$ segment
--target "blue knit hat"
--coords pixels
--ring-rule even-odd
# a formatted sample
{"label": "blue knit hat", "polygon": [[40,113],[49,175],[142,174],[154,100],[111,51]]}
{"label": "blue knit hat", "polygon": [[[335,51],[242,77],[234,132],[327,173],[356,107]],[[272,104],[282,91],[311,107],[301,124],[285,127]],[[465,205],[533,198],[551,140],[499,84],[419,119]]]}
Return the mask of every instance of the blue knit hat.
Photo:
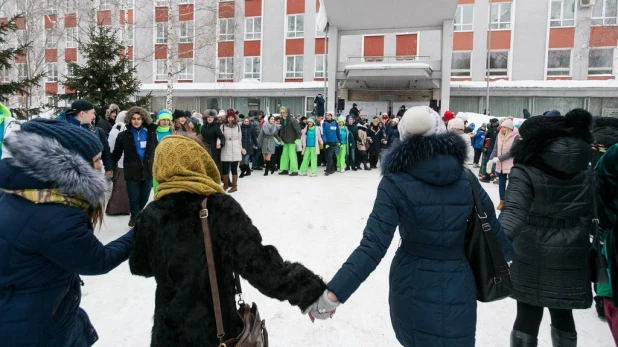
{"label": "blue knit hat", "polygon": [[25,123],[21,127],[22,132],[32,133],[58,141],[60,145],[79,155],[90,163],[94,157],[103,151],[103,146],[100,140],[93,134],[87,130],[73,125],[69,123],[53,119],[36,118]]}

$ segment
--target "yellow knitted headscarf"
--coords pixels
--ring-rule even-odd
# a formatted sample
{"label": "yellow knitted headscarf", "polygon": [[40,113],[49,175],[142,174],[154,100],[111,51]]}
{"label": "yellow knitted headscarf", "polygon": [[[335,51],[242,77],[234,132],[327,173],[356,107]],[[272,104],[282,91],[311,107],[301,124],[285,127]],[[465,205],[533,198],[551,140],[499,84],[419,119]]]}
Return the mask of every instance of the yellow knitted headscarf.
{"label": "yellow knitted headscarf", "polygon": [[215,193],[225,193],[220,184],[220,174],[215,163],[206,150],[198,144],[195,140],[182,136],[171,135],[164,138],[157,147],[155,153],[155,159],[153,169],[154,178],[159,183],[158,192],[155,196],[156,201],[167,195],[176,193],[185,192],[193,193],[208,196]]}

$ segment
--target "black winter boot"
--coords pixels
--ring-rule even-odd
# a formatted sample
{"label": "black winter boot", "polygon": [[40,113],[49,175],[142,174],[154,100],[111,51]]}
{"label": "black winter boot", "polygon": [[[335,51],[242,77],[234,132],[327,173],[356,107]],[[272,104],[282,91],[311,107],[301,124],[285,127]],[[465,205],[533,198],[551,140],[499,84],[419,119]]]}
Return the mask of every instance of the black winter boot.
{"label": "black winter boot", "polygon": [[264,164],[264,176],[268,176],[270,168],[270,161],[265,161]]}
{"label": "black winter boot", "polygon": [[241,173],[239,177],[240,178],[244,178],[246,175],[246,165],[242,164],[240,166],[239,164],[240,171],[241,169]]}
{"label": "black winter boot", "polygon": [[525,333],[519,331],[513,330],[510,337],[510,347],[537,347],[538,343],[538,338]]}
{"label": "black winter boot", "polygon": [[364,164],[363,162],[364,168],[364,170],[370,171],[371,169],[366,162]]}
{"label": "black winter boot", "polygon": [[566,332],[559,330],[552,326],[551,329],[551,333],[552,343],[553,347],[577,347],[577,333]]}

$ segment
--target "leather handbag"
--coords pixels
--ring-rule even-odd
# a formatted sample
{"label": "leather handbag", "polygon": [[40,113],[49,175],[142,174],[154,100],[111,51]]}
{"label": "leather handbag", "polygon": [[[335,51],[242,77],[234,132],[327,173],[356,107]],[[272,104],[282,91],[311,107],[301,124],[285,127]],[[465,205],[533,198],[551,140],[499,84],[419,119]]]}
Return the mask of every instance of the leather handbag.
{"label": "leather handbag", "polygon": [[593,206],[593,217],[592,221],[593,231],[593,237],[591,246],[589,250],[589,262],[592,282],[598,284],[605,284],[609,283],[609,277],[607,271],[608,266],[606,258],[602,253],[603,246],[601,242],[600,223],[598,216],[598,204],[597,199],[598,195],[596,181],[592,167],[589,169],[590,175]]}
{"label": "leather handbag", "polygon": [[202,202],[200,213],[201,223],[204,236],[204,242],[206,253],[206,258],[211,288],[217,333],[219,341],[219,347],[268,347],[268,333],[265,326],[265,320],[261,320],[257,306],[255,303],[248,305],[242,300],[242,291],[238,274],[234,274],[236,288],[236,292],[239,296],[239,306],[238,313],[243,323],[243,329],[239,336],[224,341],[225,333],[223,325],[222,313],[215,265],[213,248],[209,224],[209,215],[207,205],[207,197]]}
{"label": "leather handbag", "polygon": [[492,228],[488,221],[488,217],[484,209],[480,196],[478,186],[478,180],[474,174],[469,170],[465,169],[466,174],[470,182],[474,197],[475,207],[468,221],[468,225],[465,240],[465,253],[475,278],[477,300],[481,302],[490,302],[500,300],[509,297],[512,292],[512,283],[510,277],[509,267],[498,242],[492,232]]}

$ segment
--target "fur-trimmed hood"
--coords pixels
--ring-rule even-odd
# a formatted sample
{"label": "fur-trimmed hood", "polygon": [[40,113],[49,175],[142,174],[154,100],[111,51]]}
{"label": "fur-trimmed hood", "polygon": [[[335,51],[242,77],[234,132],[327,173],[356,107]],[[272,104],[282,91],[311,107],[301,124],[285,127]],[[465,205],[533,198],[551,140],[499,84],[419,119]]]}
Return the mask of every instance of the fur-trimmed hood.
{"label": "fur-trimmed hood", "polygon": [[618,142],[618,118],[608,117],[601,117],[595,120],[595,126],[592,132],[596,144],[604,146],[607,148],[609,148]]}
{"label": "fur-trimmed hood", "polygon": [[0,184],[2,188],[14,190],[23,189],[42,189],[41,183],[45,184],[46,188],[55,188],[67,195],[82,198],[95,208],[103,205],[111,187],[108,180],[102,173],[97,171],[84,159],[79,155],[60,145],[56,140],[31,133],[23,132],[17,132],[10,137],[6,139],[4,144],[11,152],[13,157],[9,166],[17,169],[26,175],[12,175],[8,173],[4,179],[0,179]]}
{"label": "fur-trimmed hood", "polygon": [[423,181],[437,185],[450,184],[459,178],[468,155],[468,146],[464,141],[460,135],[453,133],[445,133],[437,135],[424,137],[422,136],[413,136],[403,141],[398,143],[384,154],[381,164],[382,175],[386,175],[392,173],[408,173]]}

